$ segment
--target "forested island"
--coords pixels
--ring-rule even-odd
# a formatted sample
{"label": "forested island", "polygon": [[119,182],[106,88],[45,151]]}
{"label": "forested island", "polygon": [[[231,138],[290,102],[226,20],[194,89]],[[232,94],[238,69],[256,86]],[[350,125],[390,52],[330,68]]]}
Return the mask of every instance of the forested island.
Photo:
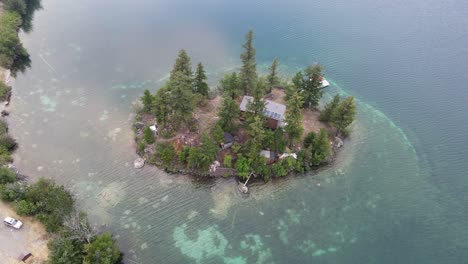
{"label": "forested island", "polygon": [[267,75],[258,75],[256,67],[256,51],[253,45],[254,32],[248,31],[241,56],[242,64],[240,71],[227,74],[220,80],[217,89],[210,90],[203,65],[199,62],[193,74],[190,56],[184,50],[180,50],[168,80],[155,94],[145,89],[134,123],[137,151],[148,163],[153,164],[167,171],[203,176],[237,176],[244,180],[251,176],[267,181],[272,177],[282,177],[292,173],[303,173],[319,167],[332,161],[338,148],[342,146],[344,138],[350,134],[349,127],[355,117],[355,102],[352,96],[341,98],[338,94],[319,111],[318,107],[326,85],[322,74],[323,68],[319,65],[312,65],[299,72],[290,80],[281,78],[278,70],[279,62],[275,57]]}

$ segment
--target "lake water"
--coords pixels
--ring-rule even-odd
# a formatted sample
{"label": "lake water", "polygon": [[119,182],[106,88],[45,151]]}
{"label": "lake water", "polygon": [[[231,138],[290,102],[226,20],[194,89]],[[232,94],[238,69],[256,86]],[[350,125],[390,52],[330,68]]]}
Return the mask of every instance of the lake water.
{"label": "lake water", "polygon": [[[50,177],[72,189],[82,207],[99,228],[112,230],[124,250],[126,263],[465,263],[468,258],[468,162],[468,91],[468,3],[462,0],[356,1],[333,0],[327,1],[246,1],[168,1],[141,0],[137,1],[43,0],[43,10],[36,12],[33,31],[20,35],[32,58],[32,68],[17,77],[11,108],[11,131],[21,144],[14,161],[22,173],[36,177]],[[291,73],[317,61],[326,67],[326,77],[332,82],[327,97],[337,92],[354,95],[358,101],[358,115],[352,134],[335,164],[311,175],[297,176],[255,187],[248,198],[240,197],[235,190],[236,181],[222,179],[209,183],[201,183],[184,176],[168,175],[155,168],[133,169],[134,147],[131,127],[132,103],[147,89],[156,90],[166,79],[178,50],[185,47],[194,62],[203,61],[213,85],[223,73],[240,66],[239,56],[244,33],[251,28],[255,30],[259,69],[265,69],[276,55],[280,58],[282,72]]]}

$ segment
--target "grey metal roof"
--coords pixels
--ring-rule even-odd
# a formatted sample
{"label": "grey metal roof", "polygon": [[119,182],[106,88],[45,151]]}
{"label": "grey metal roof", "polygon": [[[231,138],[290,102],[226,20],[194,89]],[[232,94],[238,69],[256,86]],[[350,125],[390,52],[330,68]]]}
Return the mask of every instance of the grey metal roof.
{"label": "grey metal roof", "polygon": [[[265,108],[264,115],[267,117],[280,121],[284,119],[284,117],[286,110],[286,106],[282,104],[278,103],[268,100],[264,100],[265,102]],[[246,110],[247,112],[247,106],[249,102],[253,101],[253,97],[249,96],[244,96],[240,105],[240,110],[245,112]]]}

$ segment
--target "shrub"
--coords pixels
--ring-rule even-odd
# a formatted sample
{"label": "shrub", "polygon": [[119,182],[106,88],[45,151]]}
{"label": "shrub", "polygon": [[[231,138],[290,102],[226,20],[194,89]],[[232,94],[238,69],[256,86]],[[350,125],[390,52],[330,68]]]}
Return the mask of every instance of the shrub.
{"label": "shrub", "polygon": [[186,146],[184,146],[183,150],[178,153],[178,155],[179,163],[184,164],[187,162],[187,158],[189,153],[190,148]]}
{"label": "shrub", "polygon": [[4,167],[0,167],[0,184],[4,184],[16,182],[17,181],[17,177],[15,171],[14,173],[11,169]]}
{"label": "shrub", "polygon": [[48,243],[48,247],[50,251],[49,260],[47,263],[52,264],[58,264],[79,263],[83,263],[83,245],[78,241],[74,239],[66,237],[60,236],[53,240]]}
{"label": "shrub", "polygon": [[141,154],[143,154],[146,147],[146,145],[145,141],[141,141],[138,145],[138,152]]}
{"label": "shrub", "polygon": [[47,231],[52,232],[57,232],[62,225],[64,218],[72,212],[74,203],[72,196],[63,186],[56,185],[53,181],[45,179],[40,179],[39,181],[29,186],[26,191],[26,196],[25,200],[33,204],[34,206],[34,210],[33,214],[46,226]]}
{"label": "shrub", "polygon": [[114,264],[119,262],[121,258],[121,254],[115,240],[113,239],[111,234],[107,232],[97,236],[92,243],[85,245],[85,256],[83,264]]}
{"label": "shrub", "polygon": [[36,209],[33,203],[30,202],[25,200],[20,200],[14,206],[17,213],[22,216],[30,215],[34,215],[36,211]]}
{"label": "shrub", "polygon": [[227,155],[224,157],[224,161],[223,163],[225,167],[230,168],[232,167],[232,157],[231,155]]}
{"label": "shrub", "polygon": [[155,141],[155,137],[154,133],[150,128],[149,126],[145,126],[144,131],[143,129],[143,134],[144,140],[146,143],[150,145],[154,143]]}
{"label": "shrub", "polygon": [[5,0],[4,5],[5,10],[15,12],[21,15],[24,15],[26,12],[27,7],[25,2],[23,1],[25,0]]}
{"label": "shrub", "polygon": [[6,134],[8,131],[8,125],[5,119],[1,118],[0,119],[0,135]]}
{"label": "shrub", "polygon": [[0,101],[4,101],[8,100],[9,95],[11,91],[11,87],[7,85],[1,81],[0,82]]}
{"label": "shrub", "polygon": [[4,135],[0,135],[0,147],[4,147],[5,148],[9,151],[12,151],[16,149],[17,145],[17,143],[15,139],[14,139],[10,136],[6,134],[2,134]]}
{"label": "shrub", "polygon": [[171,164],[174,158],[175,152],[173,146],[170,144],[168,144],[161,154],[161,159],[164,167],[167,169],[172,166],[171,165]]}
{"label": "shrub", "polygon": [[18,182],[14,182],[16,183],[11,183],[4,185],[0,185],[0,197],[3,201],[10,202],[18,201],[24,199],[25,197],[26,186],[25,185]]}

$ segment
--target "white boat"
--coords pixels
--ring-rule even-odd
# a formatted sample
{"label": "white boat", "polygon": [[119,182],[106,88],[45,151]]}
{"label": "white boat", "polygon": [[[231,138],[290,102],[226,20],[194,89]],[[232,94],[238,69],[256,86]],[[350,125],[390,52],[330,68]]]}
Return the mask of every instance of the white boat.
{"label": "white boat", "polygon": [[322,80],[320,88],[325,88],[329,86],[330,85],[328,81],[324,78],[322,79],[324,80]]}

